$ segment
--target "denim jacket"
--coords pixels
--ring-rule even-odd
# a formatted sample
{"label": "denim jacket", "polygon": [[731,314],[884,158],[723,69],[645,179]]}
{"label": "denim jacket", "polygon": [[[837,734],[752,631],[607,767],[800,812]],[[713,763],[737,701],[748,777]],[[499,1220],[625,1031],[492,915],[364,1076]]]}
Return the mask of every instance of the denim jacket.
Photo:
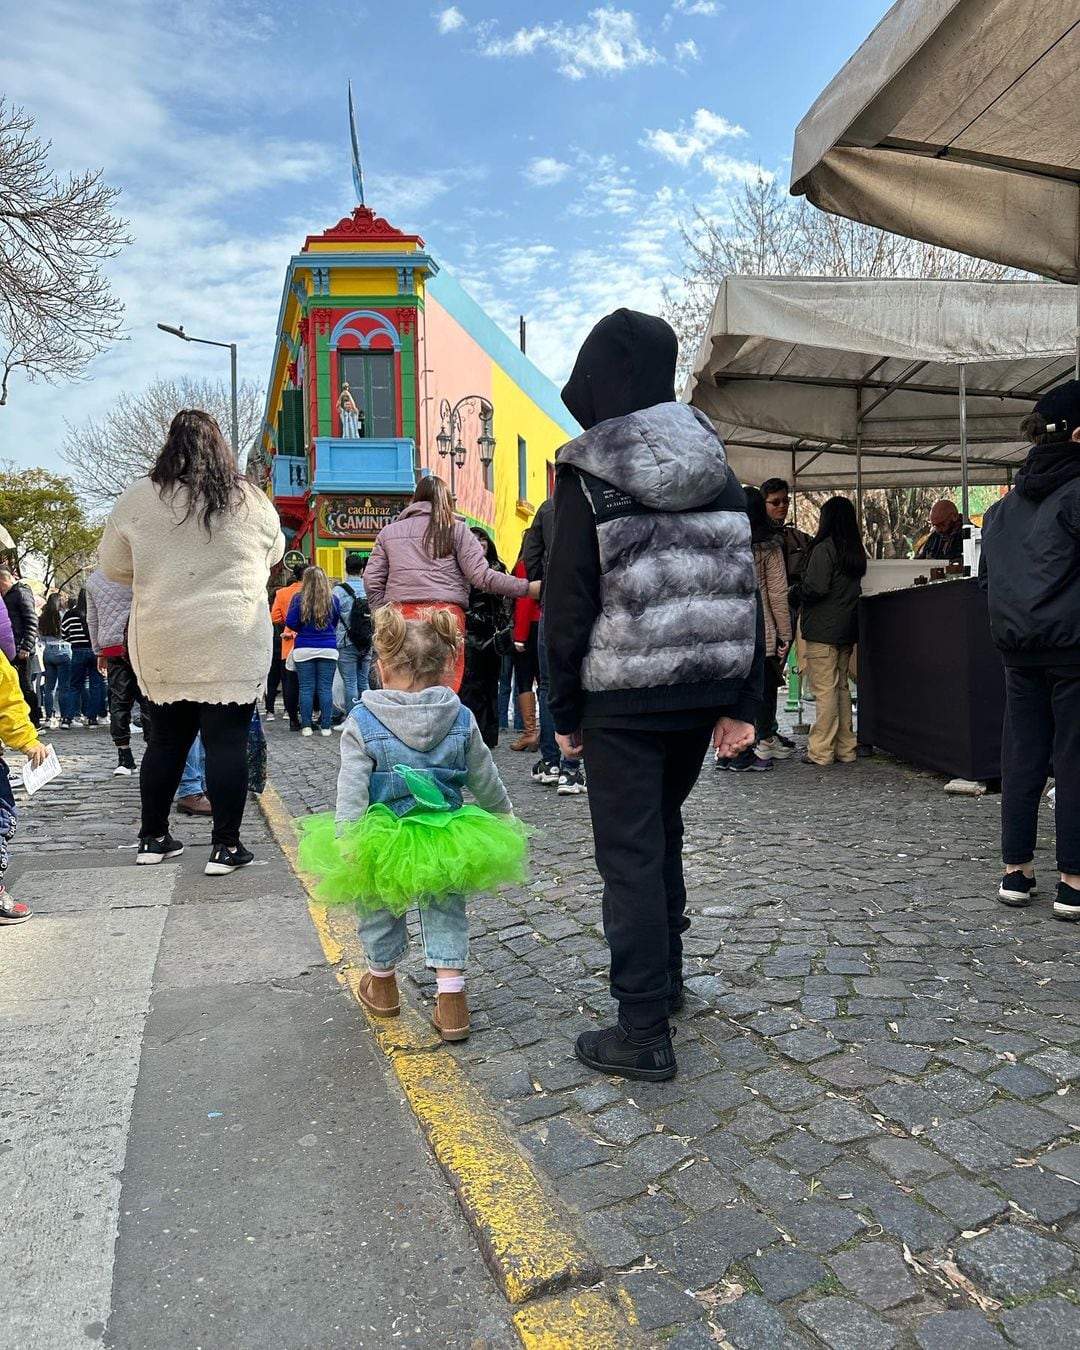
{"label": "denim jacket", "polygon": [[360,819],[372,803],[383,803],[401,817],[417,804],[402,776],[393,771],[397,764],[432,773],[453,810],[463,805],[463,789],[468,789],[482,808],[496,814],[511,814],[512,806],[491,755],[480,734],[472,714],[449,688],[438,686],[414,693],[394,690],[367,691],[349,715],[341,739],[341,767],[338,783],[336,818],[339,824]]}

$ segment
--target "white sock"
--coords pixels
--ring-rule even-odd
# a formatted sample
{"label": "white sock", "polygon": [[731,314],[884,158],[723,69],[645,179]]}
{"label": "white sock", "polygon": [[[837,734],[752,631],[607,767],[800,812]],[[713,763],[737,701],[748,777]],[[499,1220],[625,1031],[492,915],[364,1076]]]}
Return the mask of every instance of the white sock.
{"label": "white sock", "polygon": [[391,978],[395,975],[395,969],[391,968],[387,970],[382,970],[369,967],[368,973],[374,977],[382,979]]}
{"label": "white sock", "polygon": [[437,975],[437,992],[441,994],[463,993],[465,986],[464,974],[460,972],[453,975]]}

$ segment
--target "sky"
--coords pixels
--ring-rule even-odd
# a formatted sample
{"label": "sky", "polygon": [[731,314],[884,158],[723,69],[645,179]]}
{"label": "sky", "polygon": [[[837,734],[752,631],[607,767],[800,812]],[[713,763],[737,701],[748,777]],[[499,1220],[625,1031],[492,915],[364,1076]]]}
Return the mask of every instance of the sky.
{"label": "sky", "polygon": [[353,206],[346,86],[353,79],[368,204],[398,227],[416,233],[516,341],[519,313],[528,319],[529,356],[557,382],[566,377],[581,339],[601,316],[620,305],[655,311],[682,268],[681,226],[698,206],[720,220],[740,182],[763,171],[787,182],[794,129],[815,98],[887,10],[887,0],[612,0],[611,4],[548,0],[462,0],[454,5],[413,0],[303,0],[181,0],[175,7],[152,0],[33,0],[5,30],[0,56],[0,93],[32,113],[58,173],[99,168],[116,188],[134,241],[108,268],[126,308],[125,340],[94,360],[82,382],[52,386],[13,377],[8,406],[0,408],[0,459],[58,470],[65,428],[101,416],[121,393],[136,393],[156,377],[228,376],[228,352],[186,344],[157,331],[156,322],[181,324],[194,335],[238,343],[241,379],[267,380],[285,268],[306,237],[336,224]]}

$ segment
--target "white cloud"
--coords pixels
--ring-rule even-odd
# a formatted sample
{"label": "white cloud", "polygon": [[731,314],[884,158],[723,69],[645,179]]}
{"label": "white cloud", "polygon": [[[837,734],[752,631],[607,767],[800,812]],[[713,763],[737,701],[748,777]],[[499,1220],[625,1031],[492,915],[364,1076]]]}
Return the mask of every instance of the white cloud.
{"label": "white cloud", "polygon": [[524,176],[534,187],[546,187],[555,185],[562,181],[570,171],[570,165],[552,157],[545,156],[533,158],[522,172]]}
{"label": "white cloud", "polygon": [[692,160],[701,156],[719,141],[745,137],[747,133],[744,128],[704,108],[699,108],[694,114],[689,127],[682,122],[677,130],[671,131],[660,129],[646,130],[642,143],[647,148],[667,159],[684,167],[690,164]]}
{"label": "white cloud", "polygon": [[714,17],[720,14],[724,7],[718,0],[674,0],[674,11],[690,16],[701,17]]}
{"label": "white cloud", "polygon": [[520,29],[508,38],[495,37],[491,28],[487,29],[480,43],[481,54],[493,58],[509,58],[529,56],[546,50],[554,57],[558,71],[569,79],[580,80],[590,75],[618,75],[633,67],[657,63],[661,55],[646,43],[639,30],[637,16],[630,11],[602,7],[589,12],[588,22],[577,25],[568,25],[559,20],[549,24]]}
{"label": "white cloud", "polygon": [[676,58],[677,62],[690,62],[700,60],[700,52],[695,41],[689,38],[688,40],[677,43],[675,49]]}
{"label": "white cloud", "polygon": [[464,15],[456,6],[451,5],[439,11],[436,16],[438,31],[445,35],[459,30],[465,26],[466,22]]}

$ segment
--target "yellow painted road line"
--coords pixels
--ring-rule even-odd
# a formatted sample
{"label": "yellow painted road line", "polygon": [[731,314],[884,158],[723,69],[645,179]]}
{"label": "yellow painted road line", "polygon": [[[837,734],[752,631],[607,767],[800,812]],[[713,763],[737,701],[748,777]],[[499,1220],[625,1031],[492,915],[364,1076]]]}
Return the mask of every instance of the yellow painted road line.
{"label": "yellow painted road line", "polygon": [[[587,1286],[599,1277],[595,1261],[578,1236],[568,1215],[546,1192],[525,1157],[485,1099],[446,1050],[428,1020],[403,1003],[401,1016],[391,1019],[367,1018],[438,1160],[455,1191],[489,1265],[509,1302],[520,1304],[573,1287]],[[624,1294],[621,1311],[598,1290],[584,1289],[556,1299],[548,1298],[515,1318],[518,1334],[526,1346],[588,1346],[598,1350],[634,1344],[633,1317]],[[260,800],[267,823],[305,888],[312,917],[328,962],[337,968],[338,979],[356,995],[358,980],[366,967],[352,917],[329,911],[313,897],[309,881],[297,870],[296,833],[288,811],[275,789],[269,783]]]}

